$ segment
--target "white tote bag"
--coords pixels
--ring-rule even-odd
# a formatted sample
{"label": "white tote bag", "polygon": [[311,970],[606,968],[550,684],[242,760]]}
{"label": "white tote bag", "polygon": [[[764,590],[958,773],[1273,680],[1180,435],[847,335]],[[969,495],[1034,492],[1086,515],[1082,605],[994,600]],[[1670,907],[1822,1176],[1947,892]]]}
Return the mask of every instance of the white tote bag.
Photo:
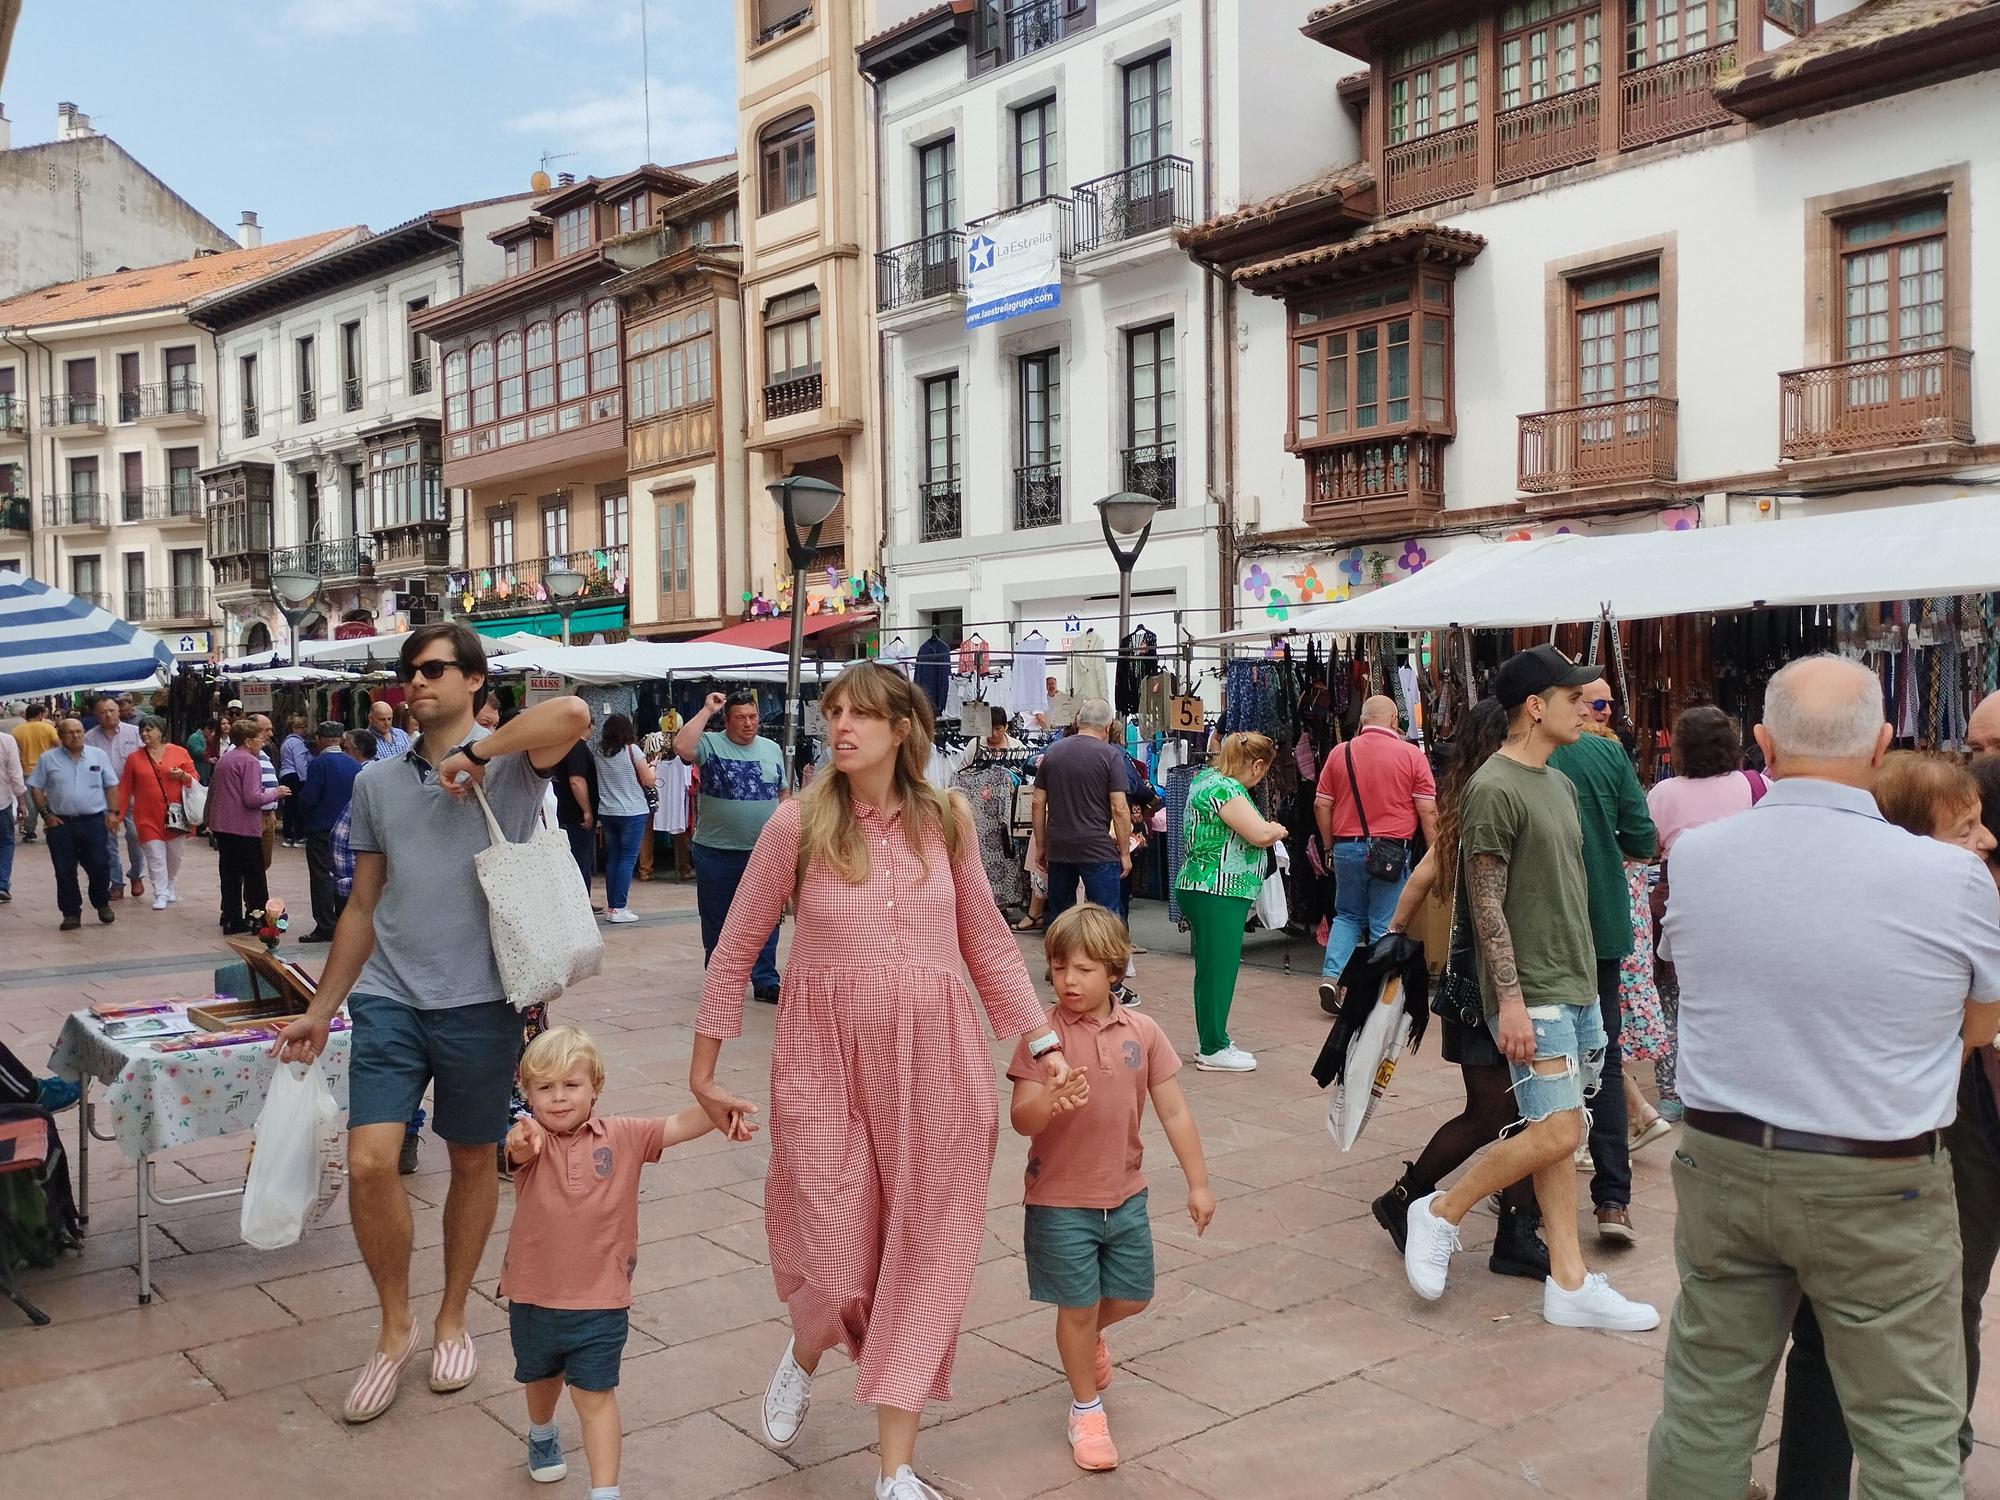
{"label": "white tote bag", "polygon": [[199,827],[204,819],[210,790],[199,779],[185,784],[182,789],[180,805],[186,817],[189,827]]}
{"label": "white tote bag", "polygon": [[273,1250],[296,1243],[305,1228],[322,1216],[338,1193],[342,1179],[340,1110],[317,1061],[298,1071],[283,1063],[276,1068],[254,1130],[253,1145],[241,1209],[240,1228],[243,1241],[258,1249]]}
{"label": "white tote bag", "polygon": [[488,903],[491,943],[508,1001],[518,1008],[551,1001],[567,987],[600,972],[604,941],[592,914],[589,896],[565,835],[538,822],[526,842],[509,843],[481,788],[473,788],[489,827],[491,846],[474,857],[475,872]]}
{"label": "white tote bag", "polygon": [[1265,879],[1253,904],[1253,914],[1267,931],[1282,931],[1288,925],[1289,917],[1286,877],[1290,863],[1282,841],[1273,847],[1277,866]]}

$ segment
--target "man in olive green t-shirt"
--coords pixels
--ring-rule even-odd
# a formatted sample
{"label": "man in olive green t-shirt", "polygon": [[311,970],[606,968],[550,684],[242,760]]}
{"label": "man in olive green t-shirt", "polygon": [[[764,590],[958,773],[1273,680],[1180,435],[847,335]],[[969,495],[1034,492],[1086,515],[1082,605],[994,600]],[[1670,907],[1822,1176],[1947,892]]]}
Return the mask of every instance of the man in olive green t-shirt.
{"label": "man in olive green t-shirt", "polygon": [[1544,1321],[1566,1327],[1643,1331],[1659,1325],[1657,1309],[1622,1298],[1601,1275],[1586,1274],[1576,1223],[1576,1187],[1572,1156],[1583,1135],[1587,1100],[1596,1090],[1607,1040],[1597,1002],[1596,961],[1576,789],[1548,764],[1551,753],[1581,734],[1580,688],[1600,676],[1597,667],[1572,663],[1551,645],[1509,657],[1494,678],[1494,692],[1510,716],[1507,741],[1468,782],[1459,807],[1460,843],[1489,1027],[1509,1066],[1522,1126],[1479,1156],[1451,1190],[1411,1201],[1405,1247],[1406,1275],[1419,1295],[1433,1301],[1442,1295],[1461,1220],[1477,1202],[1531,1174],[1542,1213],[1552,1270],[1544,1285]]}

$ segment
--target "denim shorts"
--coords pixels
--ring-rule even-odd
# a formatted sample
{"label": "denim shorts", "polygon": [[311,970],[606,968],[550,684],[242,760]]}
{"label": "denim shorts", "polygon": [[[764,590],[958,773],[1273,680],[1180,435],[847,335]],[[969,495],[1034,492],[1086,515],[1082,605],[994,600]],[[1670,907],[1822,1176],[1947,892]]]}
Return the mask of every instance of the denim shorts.
{"label": "denim shorts", "polygon": [[[1531,1005],[1526,1009],[1536,1034],[1535,1060],[1566,1059],[1570,1065],[1563,1074],[1538,1074],[1531,1066],[1507,1061],[1520,1120],[1530,1123],[1567,1110],[1581,1110],[1598,1089],[1607,1041],[1599,1002],[1594,998],[1584,1003]],[[1497,1044],[1499,1033],[1499,1017],[1488,1016],[1487,1025]]]}
{"label": "denim shorts", "polygon": [[1114,1209],[1026,1205],[1023,1239],[1031,1299],[1064,1307],[1092,1307],[1105,1298],[1139,1302],[1150,1301],[1154,1293],[1154,1256],[1147,1209],[1147,1192],[1143,1189]]}
{"label": "denim shorts", "polygon": [[463,1145],[498,1144],[510,1128],[510,1097],[523,1042],[522,1014],[504,1000],[439,1010],[420,1010],[384,996],[352,993],[347,1002],[352,1025],[349,1127],[408,1122],[418,1109],[427,1086],[434,1084],[434,1130],[446,1142]]}
{"label": "denim shorts", "polygon": [[629,1333],[628,1309],[556,1309],[515,1301],[509,1303],[510,1334],[516,1362],[515,1381],[526,1384],[561,1375],[571,1387],[592,1392],[611,1391],[619,1384],[622,1353]]}

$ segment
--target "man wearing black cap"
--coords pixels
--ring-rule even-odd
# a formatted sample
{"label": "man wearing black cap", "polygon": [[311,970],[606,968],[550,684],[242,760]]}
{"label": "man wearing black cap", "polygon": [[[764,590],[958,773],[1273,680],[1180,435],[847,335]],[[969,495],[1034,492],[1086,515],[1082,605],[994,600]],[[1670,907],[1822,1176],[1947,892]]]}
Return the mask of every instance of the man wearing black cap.
{"label": "man wearing black cap", "polygon": [[1556,747],[1576,742],[1581,732],[1580,689],[1600,676],[1597,666],[1572,663],[1551,645],[1516,654],[1495,674],[1495,693],[1510,716],[1508,739],[1468,783],[1459,807],[1460,841],[1489,1029],[1508,1062],[1523,1126],[1477,1159],[1453,1189],[1413,1200],[1408,1213],[1405,1272],[1418,1295],[1434,1301],[1444,1293],[1450,1255],[1459,1247],[1458,1226],[1475,1203],[1531,1174],[1543,1218],[1552,1269],[1544,1285],[1544,1319],[1557,1326],[1642,1331],[1659,1325],[1656,1308],[1624,1299],[1600,1274],[1586,1274],[1576,1224],[1576,1183],[1571,1157],[1583,1136],[1586,1099],[1596,1091],[1607,1040],[1599,1007],[1581,824],[1574,785],[1547,764]]}

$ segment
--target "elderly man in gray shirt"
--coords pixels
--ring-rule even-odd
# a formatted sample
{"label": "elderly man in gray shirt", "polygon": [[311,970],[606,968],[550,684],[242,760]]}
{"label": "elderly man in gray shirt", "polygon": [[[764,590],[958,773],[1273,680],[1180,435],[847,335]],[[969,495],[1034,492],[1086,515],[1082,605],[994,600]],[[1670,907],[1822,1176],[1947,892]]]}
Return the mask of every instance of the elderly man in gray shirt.
{"label": "elderly man in gray shirt", "polygon": [[1686,1129],[1672,1166],[1677,1198],[1676,1255],[1682,1289],[1671,1320],[1662,1414],[1650,1435],[1649,1500],[1727,1500],[1744,1494],[1775,1371],[1802,1293],[1813,1300],[1861,1469],[1861,1496],[1954,1499],[1962,1494],[1957,1438],[1966,1403],[1958,1235],[1951,1171],[1938,1131],[1953,1120],[1964,1049],[1989,1044],[2000,1029],[2000,921],[1990,877],[1968,851],[1906,833],[1881,819],[1869,789],[1891,737],[1874,675],[1839,657],[1795,661],[1771,679],[1757,735],[1776,785],[1752,812],[1689,831],[1677,843],[1661,952],[1680,972],[1679,1056]]}

